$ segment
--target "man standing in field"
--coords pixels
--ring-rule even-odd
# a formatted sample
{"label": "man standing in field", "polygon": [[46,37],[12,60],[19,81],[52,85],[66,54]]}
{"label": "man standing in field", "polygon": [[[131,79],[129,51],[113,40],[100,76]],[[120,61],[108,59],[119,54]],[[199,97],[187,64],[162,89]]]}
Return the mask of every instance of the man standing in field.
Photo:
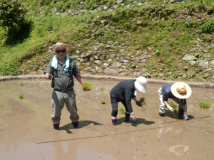
{"label": "man standing in field", "polygon": [[179,106],[179,116],[184,116],[182,117],[186,120],[189,119],[187,115],[187,105],[186,98],[190,97],[192,92],[191,88],[185,83],[181,82],[177,82],[172,85],[167,85],[162,87],[158,90],[159,96],[160,101],[161,103],[159,107],[159,114],[160,116],[164,116],[166,106],[170,111],[174,112],[173,108],[168,104],[168,98],[170,98],[176,102]]}
{"label": "man standing in field", "polygon": [[75,63],[67,54],[69,49],[67,45],[62,43],[56,43],[55,52],[55,54],[53,58],[49,63],[45,72],[45,75],[46,79],[52,79],[52,82],[51,87],[54,89],[52,93],[52,102],[51,100],[53,113],[52,114],[53,127],[58,130],[59,128],[61,112],[65,104],[70,114],[70,118],[74,127],[74,128],[78,128],[78,124],[79,116],[77,113],[76,101],[75,96],[75,92],[73,88],[74,84],[74,81],[73,76],[78,80],[81,85],[83,82],[79,71]]}
{"label": "man standing in field", "polygon": [[125,114],[125,122],[129,122],[130,117],[131,115],[132,120],[136,121],[136,117],[134,112],[133,111],[131,103],[131,99],[134,99],[137,105],[140,106],[142,106],[141,105],[137,99],[136,100],[137,91],[140,91],[144,93],[147,92],[146,83],[147,85],[147,79],[144,77],[141,76],[136,79],[132,79],[124,80],[119,83],[115,86],[113,87],[110,93],[111,102],[112,108],[111,118],[113,125],[116,125],[117,123],[118,106],[118,102],[121,102],[124,106],[126,111]]}

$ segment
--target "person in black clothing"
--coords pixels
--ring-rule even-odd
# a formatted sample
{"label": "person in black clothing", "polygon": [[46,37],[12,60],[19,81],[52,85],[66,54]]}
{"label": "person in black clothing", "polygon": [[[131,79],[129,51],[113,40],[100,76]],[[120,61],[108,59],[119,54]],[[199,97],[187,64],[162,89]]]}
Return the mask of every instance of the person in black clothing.
{"label": "person in black clothing", "polygon": [[118,102],[121,102],[124,106],[126,111],[125,114],[125,122],[129,122],[130,117],[131,115],[132,120],[136,121],[136,117],[134,112],[133,111],[131,103],[131,99],[134,99],[137,105],[140,106],[142,106],[141,105],[137,99],[136,100],[137,91],[140,91],[144,93],[147,92],[146,83],[147,85],[147,80],[145,77],[139,76],[141,77],[136,78],[136,80],[131,79],[125,80],[122,81],[112,88],[111,93],[110,91],[110,96],[112,108],[112,112],[111,114],[112,118],[112,122],[115,126],[117,122],[118,106]]}

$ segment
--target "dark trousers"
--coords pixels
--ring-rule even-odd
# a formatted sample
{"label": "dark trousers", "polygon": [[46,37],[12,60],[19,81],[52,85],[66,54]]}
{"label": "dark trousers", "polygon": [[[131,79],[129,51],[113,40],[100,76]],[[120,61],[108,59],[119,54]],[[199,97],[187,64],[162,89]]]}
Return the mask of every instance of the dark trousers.
{"label": "dark trousers", "polygon": [[114,117],[116,117],[118,113],[118,102],[120,102],[124,105],[126,112],[131,112],[129,113],[133,112],[132,108],[129,108],[129,110],[125,102],[126,101],[122,101],[118,99],[111,96],[110,95],[111,100],[112,110],[111,116]]}

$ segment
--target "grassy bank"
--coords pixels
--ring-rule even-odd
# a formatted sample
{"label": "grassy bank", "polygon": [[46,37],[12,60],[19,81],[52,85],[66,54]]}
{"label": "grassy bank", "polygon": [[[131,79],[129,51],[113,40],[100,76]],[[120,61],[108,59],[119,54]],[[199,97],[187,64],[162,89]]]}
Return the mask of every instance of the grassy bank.
{"label": "grassy bank", "polygon": [[[121,69],[125,76],[135,76],[142,75],[151,78],[198,81],[206,81],[213,82],[213,78],[214,74],[212,65],[210,63],[214,58],[213,35],[214,28],[213,21],[213,1],[194,1],[172,4],[161,1],[125,1],[116,4],[112,1],[84,1],[83,5],[80,1],[60,1],[59,3],[50,1],[35,1],[25,1],[24,4],[29,4],[30,11],[28,16],[33,23],[33,27],[28,38],[21,42],[13,45],[6,45],[4,41],[8,35],[0,28],[1,43],[0,64],[0,75],[7,75],[26,74],[33,71],[37,73],[42,73],[45,69],[48,62],[53,56],[51,48],[58,41],[66,43],[70,46],[69,55],[73,57],[79,64],[80,71],[95,74],[105,74],[105,70],[104,63],[108,63],[109,68],[114,68],[115,63],[125,60],[129,61],[116,69]],[[79,10],[97,10],[97,12],[81,12],[75,15],[69,14],[62,17],[52,12],[54,7],[58,13],[75,13]],[[194,64],[182,59],[187,54],[197,57]],[[209,67],[203,67],[200,61],[208,62]],[[102,61],[99,64],[95,63],[96,60]],[[104,10],[106,5],[109,10]],[[67,4],[67,8],[62,7]],[[132,6],[127,8],[130,3]],[[96,70],[97,66],[101,69]],[[41,15],[41,9],[44,13]],[[120,50],[124,50],[123,54]],[[95,45],[97,48],[93,49]]]}

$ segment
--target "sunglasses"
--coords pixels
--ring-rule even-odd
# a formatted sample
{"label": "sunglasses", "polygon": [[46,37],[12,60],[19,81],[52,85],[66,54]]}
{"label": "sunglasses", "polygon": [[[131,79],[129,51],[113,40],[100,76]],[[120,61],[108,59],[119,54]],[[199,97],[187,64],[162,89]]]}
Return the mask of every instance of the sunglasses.
{"label": "sunglasses", "polygon": [[58,53],[58,54],[62,52],[63,53],[67,52],[66,51],[65,49],[61,50],[57,50],[56,53]]}

